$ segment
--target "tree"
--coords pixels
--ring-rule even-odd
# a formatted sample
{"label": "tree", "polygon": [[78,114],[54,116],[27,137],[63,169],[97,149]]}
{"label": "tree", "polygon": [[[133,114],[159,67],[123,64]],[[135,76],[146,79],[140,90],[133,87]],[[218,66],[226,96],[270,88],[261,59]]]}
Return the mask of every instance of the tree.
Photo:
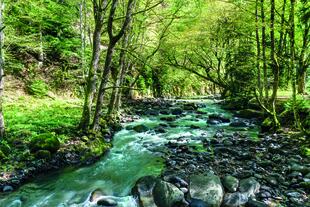
{"label": "tree", "polygon": [[97,130],[99,129],[99,121],[101,117],[101,115],[103,104],[104,97],[106,89],[105,88],[107,85],[109,76],[111,69],[111,65],[115,46],[123,36],[127,30],[130,24],[132,16],[133,8],[134,8],[135,0],[129,0],[127,5],[126,16],[122,26],[119,32],[115,35],[113,33],[113,28],[114,18],[118,3],[118,0],[113,0],[111,5],[110,12],[108,19],[107,28],[109,38],[109,42],[107,51],[106,56],[105,63],[102,74],[101,81],[98,92],[97,102],[92,125],[92,129]]}
{"label": "tree", "polygon": [[93,34],[93,42],[92,57],[90,67],[88,71],[88,75],[87,80],[85,91],[85,97],[83,110],[82,117],[80,123],[80,128],[85,131],[88,129],[90,123],[91,111],[95,93],[96,89],[97,77],[97,73],[99,66],[100,57],[101,49],[100,51],[102,29],[104,22],[104,18],[108,3],[108,0],[94,0],[93,2],[92,0],[93,6],[94,18],[95,24],[95,28]]}
{"label": "tree", "polygon": [[0,139],[3,138],[5,131],[5,126],[3,112],[2,104],[3,100],[4,81],[4,67],[3,50],[3,46],[4,36],[3,31],[5,27],[4,28],[3,19],[3,10],[4,4],[2,0],[0,0]]}

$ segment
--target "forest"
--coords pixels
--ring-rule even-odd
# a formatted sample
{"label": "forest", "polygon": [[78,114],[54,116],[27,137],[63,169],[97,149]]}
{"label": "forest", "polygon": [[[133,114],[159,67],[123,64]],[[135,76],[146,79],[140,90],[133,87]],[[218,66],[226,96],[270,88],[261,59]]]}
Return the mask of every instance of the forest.
{"label": "forest", "polygon": [[310,48],[310,2],[306,0],[0,0],[0,207],[81,207],[104,206],[129,207],[310,207]]}

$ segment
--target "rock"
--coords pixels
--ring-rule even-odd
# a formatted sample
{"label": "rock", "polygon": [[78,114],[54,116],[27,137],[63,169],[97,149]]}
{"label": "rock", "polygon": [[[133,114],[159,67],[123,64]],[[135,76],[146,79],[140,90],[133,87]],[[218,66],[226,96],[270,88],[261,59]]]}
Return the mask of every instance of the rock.
{"label": "rock", "polygon": [[183,105],[183,109],[186,110],[197,110],[198,109],[198,105],[195,103],[187,103]]}
{"label": "rock", "polygon": [[247,125],[244,121],[238,120],[233,121],[235,122],[230,123],[230,125],[228,126],[235,127],[247,127]]}
{"label": "rock", "polygon": [[213,120],[217,120],[221,122],[222,123],[229,123],[230,121],[229,117],[227,117],[222,114],[210,114],[209,117],[209,119]]}
{"label": "rock", "polygon": [[196,199],[192,199],[189,205],[189,207],[208,207],[208,205],[204,202],[202,200]]}
{"label": "rock", "polygon": [[254,118],[260,118],[264,116],[264,113],[261,111],[250,109],[245,109],[238,111],[237,114],[238,117],[243,118],[249,119]]}
{"label": "rock", "polygon": [[45,134],[41,134],[31,139],[29,146],[31,152],[36,152],[40,150],[47,150],[53,153],[57,152],[60,147],[60,143],[57,137],[52,133],[43,133]]}
{"label": "rock", "polygon": [[214,175],[195,175],[190,177],[190,192],[191,198],[198,199],[203,201],[208,205],[206,206],[215,207],[219,207],[221,204],[223,199],[224,193],[222,185],[219,177]]}
{"label": "rock", "polygon": [[139,133],[148,131],[150,129],[148,127],[142,124],[141,125],[137,125],[133,127],[133,130]]}
{"label": "rock", "polygon": [[260,184],[256,181],[254,177],[249,177],[251,178],[244,179],[240,181],[240,188],[239,186],[240,192],[245,193],[248,197],[255,196],[255,194],[259,192],[260,186]]}
{"label": "rock", "polygon": [[105,207],[113,206],[117,206],[117,202],[110,198],[101,198],[97,201],[97,205],[102,206],[107,206]]}
{"label": "rock", "polygon": [[200,126],[196,125],[190,125],[190,128],[193,129],[200,129]]}
{"label": "rock", "polygon": [[152,192],[156,183],[158,179],[154,176],[146,176],[141,178],[136,182],[136,183],[133,189],[132,188],[132,193],[134,196],[138,198],[140,206],[143,207],[156,207]]}
{"label": "rock", "polygon": [[89,201],[92,202],[93,202],[97,201],[100,197],[104,196],[104,193],[99,189],[95,189],[97,190],[94,190],[91,194]]}
{"label": "rock", "polygon": [[217,125],[221,123],[221,121],[213,119],[208,119],[207,122],[208,124],[213,125]]}
{"label": "rock", "polygon": [[35,153],[35,157],[39,159],[46,159],[47,160],[51,158],[51,152],[47,150],[40,150]]}
{"label": "rock", "polygon": [[163,127],[159,127],[155,129],[155,132],[158,133],[166,133],[166,131]]}
{"label": "rock", "polygon": [[171,110],[171,114],[176,115],[181,115],[183,112],[184,111],[180,108],[174,108]]}
{"label": "rock", "polygon": [[290,167],[291,171],[295,171],[300,172],[305,175],[309,173],[310,173],[310,167],[303,166],[296,163],[293,163]]}
{"label": "rock", "polygon": [[160,120],[165,121],[171,122],[176,120],[176,116],[172,115],[170,116],[161,117]]}
{"label": "rock", "polygon": [[239,180],[236,178],[232,176],[228,175],[229,176],[225,176],[223,180],[223,185],[228,191],[229,192],[233,193],[234,192],[236,191],[239,185]]}
{"label": "rock", "polygon": [[11,186],[7,185],[3,187],[3,192],[6,193],[11,192],[15,189]]}
{"label": "rock", "polygon": [[265,204],[265,203],[258,201],[250,199],[246,205],[246,207],[267,207],[269,206]]}
{"label": "rock", "polygon": [[238,207],[243,205],[248,202],[248,196],[246,194],[238,192],[234,192],[236,193],[229,193],[225,194],[224,200],[223,203],[223,207]]}
{"label": "rock", "polygon": [[309,172],[306,176],[305,174],[305,178],[310,179],[310,174]]}
{"label": "rock", "polygon": [[169,183],[164,181],[158,180],[155,185],[155,186],[153,190],[153,195],[155,203],[158,207],[172,207],[177,203],[182,203],[184,199],[184,195],[182,191],[180,190],[175,186]]}

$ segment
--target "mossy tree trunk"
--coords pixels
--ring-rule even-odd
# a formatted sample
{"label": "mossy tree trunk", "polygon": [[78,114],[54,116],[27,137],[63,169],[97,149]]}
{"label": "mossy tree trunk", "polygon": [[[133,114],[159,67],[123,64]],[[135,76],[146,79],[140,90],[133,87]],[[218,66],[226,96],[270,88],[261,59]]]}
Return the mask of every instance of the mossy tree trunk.
{"label": "mossy tree trunk", "polygon": [[2,0],[0,0],[0,139],[4,137],[5,130],[5,126],[3,112],[3,106],[2,108],[3,103],[3,99],[4,83],[4,65],[3,50],[4,32],[3,33],[4,28],[3,19],[2,14],[3,16],[3,10],[4,4]]}

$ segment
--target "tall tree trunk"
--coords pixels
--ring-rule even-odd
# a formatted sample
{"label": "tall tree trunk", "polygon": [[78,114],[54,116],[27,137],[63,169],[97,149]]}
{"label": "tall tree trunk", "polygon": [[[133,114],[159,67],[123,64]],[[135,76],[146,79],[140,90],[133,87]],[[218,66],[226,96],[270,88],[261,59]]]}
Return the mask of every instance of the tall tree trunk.
{"label": "tall tree trunk", "polygon": [[90,66],[88,73],[87,81],[85,91],[85,97],[82,117],[80,123],[80,128],[85,131],[88,129],[90,122],[90,118],[92,110],[92,106],[96,89],[97,77],[97,73],[99,65],[100,55],[101,52],[100,47],[101,35],[103,24],[103,19],[105,14],[107,2],[107,0],[103,0],[98,3],[97,1],[93,1],[94,13],[95,23],[95,27],[93,35],[93,45],[92,58]]}
{"label": "tall tree trunk", "polygon": [[261,51],[259,35],[259,30],[258,13],[258,6],[259,2],[260,1],[256,0],[255,12],[256,30],[256,37],[257,53],[256,64],[257,72],[258,76],[257,77],[258,85],[260,97],[262,100],[263,94],[263,89],[261,79],[261,74],[260,61]]}
{"label": "tall tree trunk", "polygon": [[270,21],[270,39],[271,39],[270,43],[271,51],[270,55],[271,57],[273,74],[274,78],[273,83],[273,90],[271,100],[272,109],[274,125],[277,130],[280,126],[280,124],[277,118],[276,107],[277,92],[279,83],[279,66],[275,56],[275,34],[274,30],[275,16],[275,0],[271,0]]}
{"label": "tall tree trunk", "polygon": [[290,15],[289,19],[290,27],[290,67],[292,78],[291,83],[292,81],[292,89],[293,109],[295,123],[295,126],[300,129],[301,129],[300,120],[299,122],[299,117],[296,106],[296,77],[297,73],[295,68],[295,22],[294,24],[295,18],[295,0],[290,0],[291,3],[290,8]]}
{"label": "tall tree trunk", "polygon": [[126,62],[126,50],[128,45],[129,35],[130,31],[126,31],[124,37],[123,36],[122,46],[122,50],[120,54],[120,58],[119,65],[120,70],[118,76],[117,80],[115,82],[114,87],[112,92],[108,109],[108,115],[111,115],[118,111],[118,109],[117,102],[121,99],[118,99],[121,89],[119,88],[122,86],[123,80],[125,76],[126,72],[128,66]]}
{"label": "tall tree trunk", "polygon": [[4,82],[4,67],[3,50],[4,34],[3,29],[4,31],[3,16],[3,12],[4,4],[2,0],[0,0],[0,138],[1,140],[4,136],[5,130],[5,126],[3,112],[3,107],[2,109],[3,104],[3,100]]}
{"label": "tall tree trunk", "polygon": [[121,29],[118,34],[114,36],[113,33],[113,25],[114,17],[116,10],[118,2],[118,0],[113,0],[112,3],[110,12],[109,16],[108,25],[109,43],[109,44],[105,61],[104,69],[102,75],[101,81],[98,93],[98,95],[94,117],[92,127],[92,129],[97,130],[99,129],[99,121],[101,117],[102,110],[104,97],[105,93],[105,89],[108,82],[108,79],[111,68],[111,64],[113,56],[115,46],[125,33],[126,32],[131,21],[132,16],[132,12],[135,1],[136,0],[129,0],[127,6],[126,17],[123,24]]}
{"label": "tall tree trunk", "polygon": [[267,66],[266,49],[266,26],[265,17],[264,4],[264,0],[261,0],[261,10],[262,28],[262,54],[263,66],[263,70],[264,82],[263,80],[265,95],[265,100],[267,104],[268,102],[269,97],[268,88],[268,81]]}
{"label": "tall tree trunk", "polygon": [[306,59],[306,52],[308,48],[309,42],[309,33],[310,25],[308,22],[303,32],[303,44],[299,59],[299,64],[297,76],[298,80],[298,93],[300,94],[304,94],[305,92],[305,87],[307,70],[309,66],[309,64]]}

